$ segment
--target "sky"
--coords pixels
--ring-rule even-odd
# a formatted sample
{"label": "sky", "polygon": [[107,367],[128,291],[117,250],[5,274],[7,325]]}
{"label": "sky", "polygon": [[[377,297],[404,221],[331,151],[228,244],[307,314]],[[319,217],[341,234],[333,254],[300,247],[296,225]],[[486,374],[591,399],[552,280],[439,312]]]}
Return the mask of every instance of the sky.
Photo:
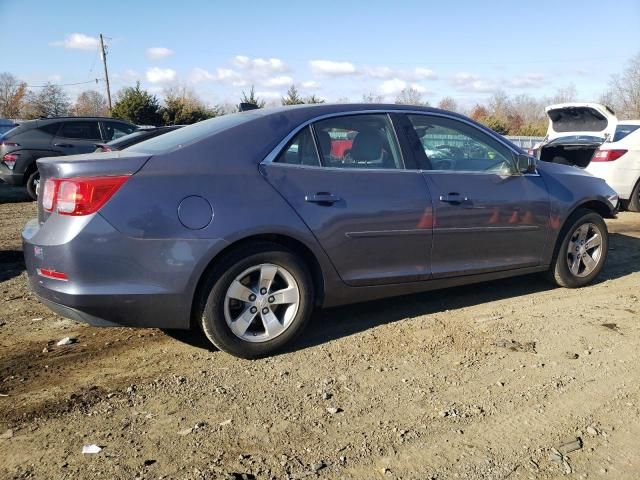
{"label": "sky", "polygon": [[291,84],[295,84],[303,95],[314,94],[329,101],[357,101],[370,92],[392,102],[401,89],[412,86],[432,104],[449,95],[464,106],[484,101],[499,88],[511,95],[525,93],[535,97],[547,96],[573,83],[581,101],[596,101],[607,85],[611,75],[622,72],[632,56],[640,52],[640,0],[594,1],[587,0],[485,1],[345,1],[197,1],[74,1],[0,0],[0,17],[5,28],[0,29],[0,72],[8,71],[34,87],[49,82],[61,85],[72,98],[87,88],[105,92],[104,75],[97,39],[100,32],[105,36],[108,50],[107,57],[112,93],[139,80],[142,86],[160,97],[169,86],[189,86],[208,104],[237,103],[241,94],[253,85],[260,98],[277,102]]}

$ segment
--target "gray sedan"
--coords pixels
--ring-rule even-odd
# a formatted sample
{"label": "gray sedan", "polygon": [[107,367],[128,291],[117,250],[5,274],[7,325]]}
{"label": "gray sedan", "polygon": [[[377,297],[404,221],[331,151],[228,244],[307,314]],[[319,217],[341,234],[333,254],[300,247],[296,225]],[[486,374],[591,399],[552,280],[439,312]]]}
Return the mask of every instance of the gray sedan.
{"label": "gray sedan", "polygon": [[301,106],[254,110],[215,118],[142,142],[127,150],[38,160],[44,188],[38,202],[38,217],[27,224],[22,235],[30,286],[50,308],[64,316],[95,325],[178,329],[201,328],[215,347],[248,359],[273,353],[302,332],[314,309],[537,272],[563,287],[581,287],[593,281],[604,265],[609,237],[603,218],[616,216],[617,195],[605,182],[571,166],[537,162],[504,138],[465,117],[441,110],[408,106],[363,104]]}

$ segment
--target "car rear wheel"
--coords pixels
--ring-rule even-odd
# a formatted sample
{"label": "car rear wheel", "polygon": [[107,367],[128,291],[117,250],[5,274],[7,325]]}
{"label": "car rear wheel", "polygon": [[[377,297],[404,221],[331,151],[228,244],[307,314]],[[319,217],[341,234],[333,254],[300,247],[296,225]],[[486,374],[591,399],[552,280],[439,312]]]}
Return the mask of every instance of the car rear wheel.
{"label": "car rear wheel", "polygon": [[640,212],[640,179],[636,184],[633,190],[630,198],[626,206],[626,208],[630,211],[636,212]]}
{"label": "car rear wheel", "polygon": [[559,286],[571,288],[581,287],[592,282],[602,269],[606,259],[608,248],[608,233],[606,225],[603,219],[598,213],[584,209],[579,209],[570,216],[560,234],[559,241],[549,272],[550,279]]}
{"label": "car rear wheel", "polygon": [[306,264],[294,253],[276,244],[262,243],[246,247],[223,259],[208,277],[204,284],[200,320],[201,327],[208,339],[219,349],[238,357],[251,359],[271,354],[290,342],[302,331],[308,322],[314,305],[313,283]]}
{"label": "car rear wheel", "polygon": [[40,175],[38,170],[34,170],[28,177],[26,185],[27,192],[33,200],[37,200],[39,191],[40,183]]}

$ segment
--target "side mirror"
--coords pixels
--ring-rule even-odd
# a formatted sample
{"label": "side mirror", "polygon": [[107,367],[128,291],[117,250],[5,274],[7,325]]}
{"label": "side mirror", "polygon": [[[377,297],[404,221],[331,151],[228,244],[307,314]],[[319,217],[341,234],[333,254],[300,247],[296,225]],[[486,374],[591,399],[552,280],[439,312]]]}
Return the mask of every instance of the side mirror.
{"label": "side mirror", "polygon": [[519,173],[524,174],[532,173],[536,173],[536,162],[537,162],[535,157],[524,154],[520,154],[516,156],[516,166]]}

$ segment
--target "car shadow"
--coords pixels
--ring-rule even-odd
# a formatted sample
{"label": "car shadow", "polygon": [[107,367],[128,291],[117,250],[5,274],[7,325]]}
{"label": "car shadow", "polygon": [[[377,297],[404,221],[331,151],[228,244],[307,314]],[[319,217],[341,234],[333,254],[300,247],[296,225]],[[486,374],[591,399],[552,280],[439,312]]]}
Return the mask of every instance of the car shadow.
{"label": "car shadow", "polygon": [[17,203],[30,202],[32,201],[31,197],[27,194],[26,188],[22,187],[18,187],[5,184],[0,182],[0,203]]}
{"label": "car shadow", "polygon": [[21,274],[26,268],[24,260],[23,252],[18,250],[0,250],[0,282],[8,280]]}
{"label": "car shadow", "polygon": [[[356,334],[383,325],[414,317],[432,314],[448,310],[455,310],[500,300],[533,294],[557,288],[544,279],[541,275],[534,274],[402,296],[316,311],[313,315],[309,326],[298,339],[275,356],[320,345],[336,339]],[[618,233],[610,233],[610,250],[606,265],[596,281],[598,283],[622,277],[640,271],[640,238]],[[164,330],[167,335],[195,347],[215,351],[199,328],[190,331]]]}

